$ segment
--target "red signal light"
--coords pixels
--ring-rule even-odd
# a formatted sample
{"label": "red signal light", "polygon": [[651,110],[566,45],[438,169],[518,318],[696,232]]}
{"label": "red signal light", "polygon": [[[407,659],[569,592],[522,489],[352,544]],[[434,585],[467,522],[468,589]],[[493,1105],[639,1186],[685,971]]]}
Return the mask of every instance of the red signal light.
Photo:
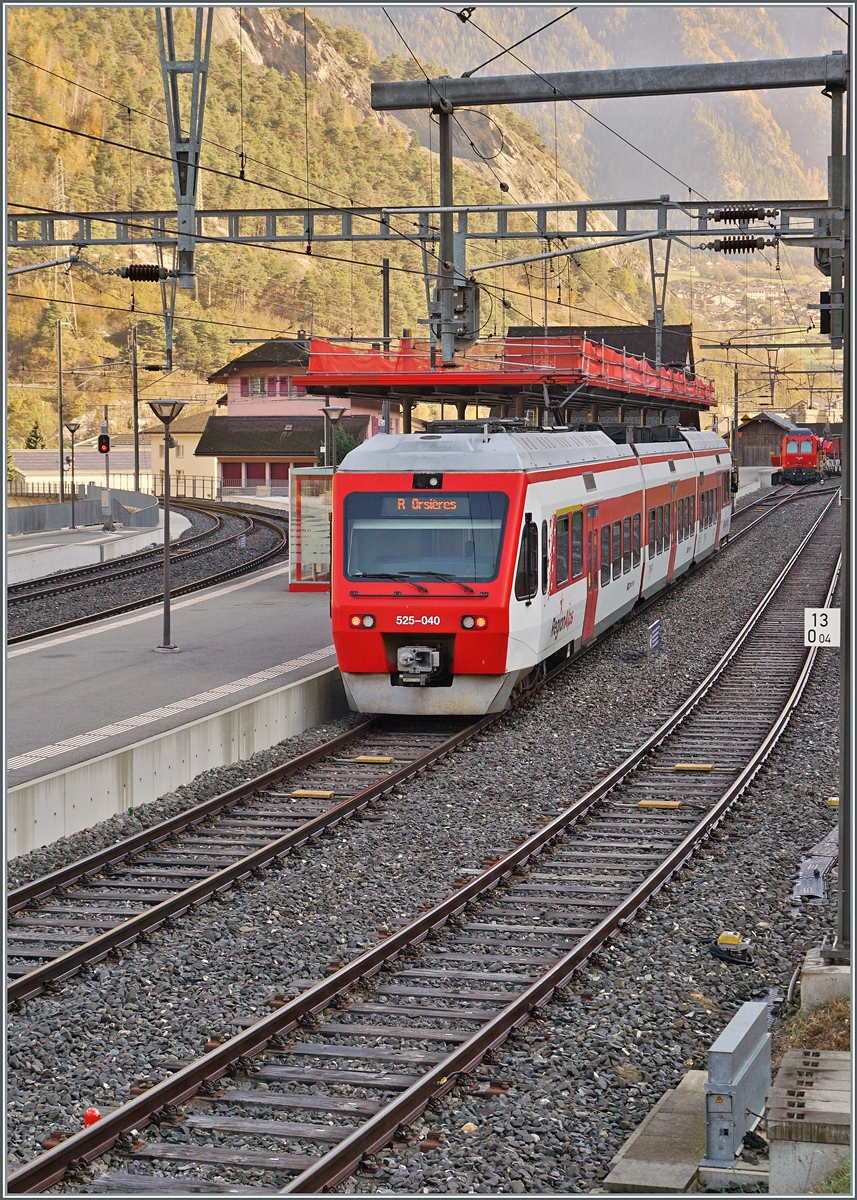
{"label": "red signal light", "polygon": [[488,622],[487,617],[481,616],[466,615],[461,618],[461,624],[464,629],[468,630],[477,629],[481,630],[487,628]]}
{"label": "red signal light", "polygon": [[103,454],[109,453],[110,449],[110,442],[109,435],[103,433],[98,436],[97,447],[98,451]]}
{"label": "red signal light", "polygon": [[374,627],[376,623],[375,615],[367,614],[352,614],[349,619],[349,623],[352,628],[363,628],[370,629]]}

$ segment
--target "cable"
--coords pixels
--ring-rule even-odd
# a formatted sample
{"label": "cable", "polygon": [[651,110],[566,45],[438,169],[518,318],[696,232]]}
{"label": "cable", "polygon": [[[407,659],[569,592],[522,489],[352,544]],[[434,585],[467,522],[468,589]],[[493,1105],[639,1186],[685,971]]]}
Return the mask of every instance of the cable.
{"label": "cable", "polygon": [[[582,113],[614,135],[627,145],[689,190],[695,192],[704,202],[709,199],[637,146],[582,106],[576,101],[556,88],[535,69],[515,55],[511,54],[512,58],[553,90],[555,96],[559,96],[573,104]],[[505,53],[511,53],[511,48],[506,48],[491,35],[471,20],[470,22],[476,30],[495,44]],[[447,13],[452,10],[444,9]]]}
{"label": "cable", "polygon": [[[168,155],[135,147],[110,139],[61,126],[17,113],[6,113],[8,117],[121,149],[128,149],[146,156],[173,163],[177,161]],[[255,180],[244,180],[258,187],[308,202],[310,197]],[[228,179],[239,180],[239,175],[200,164],[197,169]],[[422,245],[418,239],[410,236],[401,230],[390,225],[394,232],[422,251]],[[332,213],[339,213],[351,211],[338,206],[315,202]],[[385,224],[378,218],[363,214],[363,218],[379,225]],[[18,207],[28,207],[36,211],[47,211],[31,205],[18,205]],[[438,253],[428,246],[426,251],[436,258]],[[198,236],[197,240],[205,240]]]}
{"label": "cable", "polygon": [[[490,59],[469,71],[462,74],[461,78],[470,78],[478,71],[524,43],[570,14],[576,11],[576,6],[550,21],[538,29],[521,39],[510,47],[502,49],[500,54],[496,55]],[[453,11],[445,8],[444,11],[448,12]]]}
{"label": "cable", "polygon": [[[303,10],[303,47],[304,69],[304,115],[305,137],[305,160],[307,205],[309,205],[309,151],[308,128],[308,62],[306,12],[305,6]],[[307,207],[307,243],[306,254],[312,254],[312,245],[309,207]]]}
{"label": "cable", "polygon": [[239,175],[242,181],[245,177],[245,160],[243,94],[243,7],[239,7],[238,19],[239,29],[239,112],[240,134],[240,166]]}
{"label": "cable", "polygon": [[[112,103],[123,109],[127,109],[136,114],[163,125],[169,125],[166,120],[155,115],[132,107],[112,97],[77,82],[10,52],[9,56],[33,68],[60,80],[69,86],[73,86]],[[245,155],[246,163],[255,163],[274,173],[303,182],[303,178],[281,168],[275,167],[250,155]],[[217,142],[210,138],[202,137],[202,143],[233,154],[234,149]],[[321,185],[324,191],[349,201],[350,206],[354,204],[354,198]]]}
{"label": "cable", "polygon": [[[35,300],[44,303],[76,304],[80,306],[128,314],[130,310],[116,306],[97,304],[92,302],[76,301],[60,299],[23,293],[10,293],[9,297]],[[221,326],[234,329],[259,330],[280,335],[282,331],[256,325],[246,325],[236,322],[219,321],[193,316],[174,316],[173,320]],[[155,317],[162,317],[164,313],[137,309],[137,315],[147,315]]]}
{"label": "cable", "polygon": [[[196,242],[249,246],[253,249],[304,256],[306,251],[265,243],[248,243],[241,239],[200,234],[194,235]],[[13,201],[8,201],[13,207],[26,208],[39,213],[49,213],[61,217],[70,215],[57,210],[47,210],[41,207],[23,204]],[[352,259],[341,256],[314,254],[314,257],[322,261],[350,263]],[[423,279],[424,275],[422,270],[401,266],[391,265],[390,269],[399,273],[418,275]],[[153,230],[152,225],[130,222],[124,222],[128,229],[139,229],[150,234]],[[375,262],[368,262],[364,260],[353,260],[354,264],[380,270],[382,264]],[[27,248],[14,246],[10,249],[20,249]],[[115,243],[117,248],[122,243]],[[406,239],[410,243],[411,239]]]}

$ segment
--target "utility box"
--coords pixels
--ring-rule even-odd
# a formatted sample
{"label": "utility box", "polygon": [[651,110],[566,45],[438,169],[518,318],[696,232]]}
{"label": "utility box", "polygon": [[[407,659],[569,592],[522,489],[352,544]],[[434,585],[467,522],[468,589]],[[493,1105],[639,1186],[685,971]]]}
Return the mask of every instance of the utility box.
{"label": "utility box", "polygon": [[704,1087],[706,1106],[706,1156],[699,1165],[703,1167],[733,1167],[742,1149],[745,1134],[757,1125],[764,1111],[765,1097],[771,1082],[771,1035],[767,1032],[768,1008],[766,1002],[746,1002],[739,1010],[711,1047],[708,1056],[708,1079]]}
{"label": "utility box", "polygon": [[333,468],[291,468],[289,475],[289,515],[290,591],[326,591],[330,589],[332,489]]}

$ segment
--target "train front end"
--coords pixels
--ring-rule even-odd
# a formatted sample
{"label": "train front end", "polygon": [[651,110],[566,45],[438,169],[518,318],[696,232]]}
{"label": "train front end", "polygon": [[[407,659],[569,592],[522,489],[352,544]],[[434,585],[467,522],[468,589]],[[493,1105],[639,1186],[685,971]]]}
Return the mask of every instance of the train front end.
{"label": "train front end", "polygon": [[822,441],[807,431],[798,431],[783,437],[781,477],[784,483],[805,484],[817,482],[822,478]]}
{"label": "train front end", "polygon": [[506,671],[509,624],[509,602],[516,544],[525,481],[517,474],[491,469],[492,455],[480,455],[476,437],[416,435],[377,435],[347,456],[334,479],[331,607],[334,642],[349,703],[354,711],[429,716],[480,714],[504,709],[517,676]]}

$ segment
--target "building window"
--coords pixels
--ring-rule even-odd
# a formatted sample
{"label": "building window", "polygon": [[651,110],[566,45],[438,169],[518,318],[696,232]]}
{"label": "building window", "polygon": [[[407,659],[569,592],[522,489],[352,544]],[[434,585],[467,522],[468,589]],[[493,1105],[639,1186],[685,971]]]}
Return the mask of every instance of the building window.
{"label": "building window", "polygon": [[184,445],[180,443],[175,447],[175,454],[178,459],[184,456]]}
{"label": "building window", "polygon": [[222,485],[225,487],[236,487],[240,488],[242,485],[242,463],[221,463],[221,471]]}
{"label": "building window", "polygon": [[289,396],[291,391],[291,378],[288,376],[279,376],[279,396]]}
{"label": "building window", "polygon": [[267,377],[261,376],[250,376],[250,386],[249,395],[252,397],[266,397],[268,393],[267,390]]}
{"label": "building window", "polygon": [[243,397],[250,397],[250,376],[240,376],[240,395]]}
{"label": "building window", "polygon": [[246,483],[248,487],[265,485],[267,481],[267,464],[264,462],[253,462],[245,464],[246,476]]}

